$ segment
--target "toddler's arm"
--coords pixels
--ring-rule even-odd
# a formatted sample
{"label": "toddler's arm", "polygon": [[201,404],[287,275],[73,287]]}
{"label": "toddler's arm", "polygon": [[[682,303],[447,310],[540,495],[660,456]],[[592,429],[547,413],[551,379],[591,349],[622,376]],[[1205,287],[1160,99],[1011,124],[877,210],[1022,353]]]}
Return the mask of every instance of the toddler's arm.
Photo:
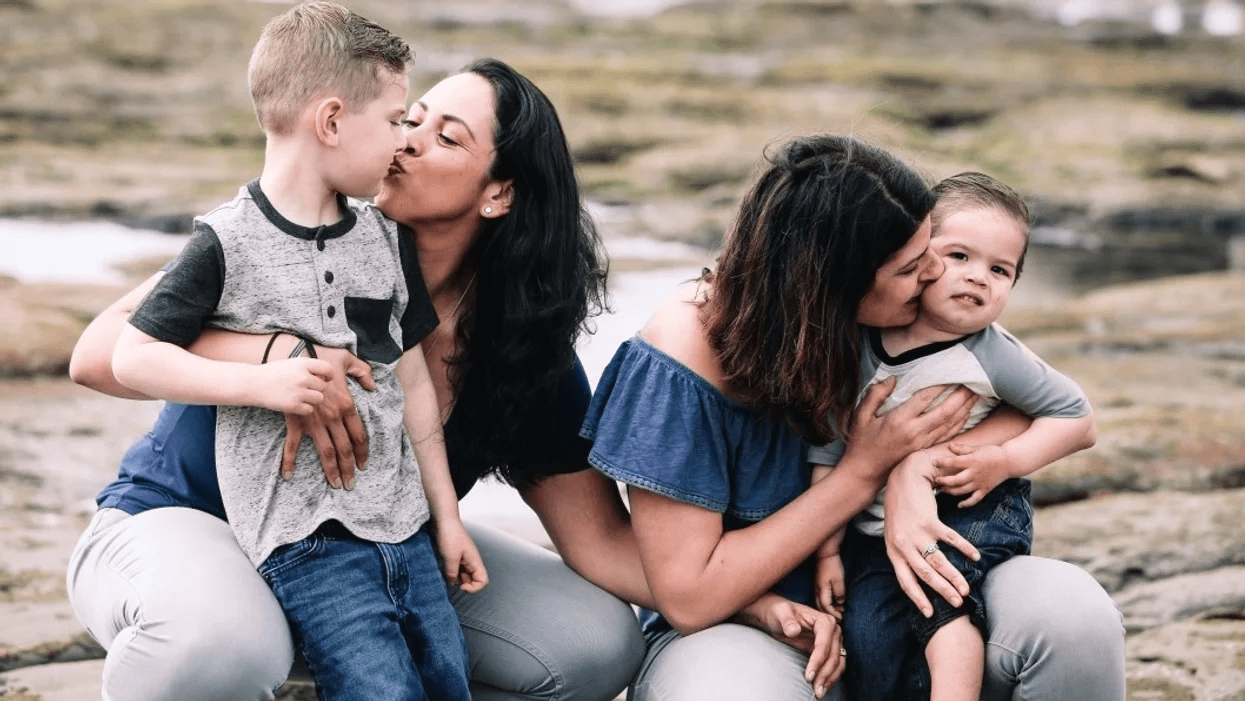
{"label": "toddler's arm", "polygon": [[[846,594],[844,569],[840,553],[841,544],[846,530],[846,526],[831,534],[815,553],[815,601],[819,609],[841,618]],[[811,483],[816,484],[829,475],[833,468],[829,465],[814,463],[812,468]]]}
{"label": "toddler's arm", "polygon": [[970,495],[958,505],[963,509],[976,504],[992,489],[1006,479],[1026,476],[1057,460],[1094,445],[1096,438],[1096,422],[1092,411],[1083,416],[1072,418],[1038,417],[1021,434],[996,446],[973,446],[953,441],[948,447],[952,455],[936,459],[938,470],[937,485],[941,490],[954,495]]}
{"label": "toddler's arm", "polygon": [[487,574],[479,552],[464,527],[459,514],[457,496],[449,470],[438,403],[430,374],[421,347],[417,344],[403,354],[398,366],[398,376],[405,394],[404,421],[419,467],[434,526],[437,545],[442,559],[446,578],[468,593],[479,592],[487,583]]}
{"label": "toddler's arm", "polygon": [[323,399],[323,392],[332,375],[330,366],[324,361],[306,358],[283,360],[264,365],[216,361],[198,357],[172,343],[160,341],[127,323],[121,331],[113,354],[112,367],[116,380],[135,391],[147,396],[180,403],[246,406],[256,406],[286,413],[309,414]]}

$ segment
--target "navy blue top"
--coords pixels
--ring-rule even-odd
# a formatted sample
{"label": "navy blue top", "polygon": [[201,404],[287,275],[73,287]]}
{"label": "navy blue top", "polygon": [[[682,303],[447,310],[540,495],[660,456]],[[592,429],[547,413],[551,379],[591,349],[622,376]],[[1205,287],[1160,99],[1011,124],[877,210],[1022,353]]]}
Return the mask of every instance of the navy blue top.
{"label": "navy blue top", "polygon": [[[215,468],[215,406],[190,406],[170,403],[165,406],[151,431],[128,450],[122,461],[118,478],[103,489],[97,497],[97,506],[117,508],[133,515],[149,509],[171,506],[194,508],[225,519]],[[543,444],[547,452],[540,464],[544,475],[570,473],[586,468],[589,442],[577,435],[592,392],[582,365],[577,358],[574,367],[560,380],[557,391],[552,435]],[[481,475],[467,470],[462,459],[462,441],[455,430],[459,423],[453,413],[445,427],[446,448],[452,478],[460,498],[466,494]]]}
{"label": "navy blue top", "polygon": [[[725,396],[704,378],[637,337],[623,343],[603,373],[580,432],[583,437],[594,441],[587,460],[601,472],[623,483],[722,514],[725,531],[744,527],[773,513],[802,493],[810,483],[803,442],[782,424],[764,419],[758,412]],[[807,562],[778,582],[773,591],[796,602],[813,605],[813,580],[811,567]],[[640,614],[646,631],[670,625],[656,612]]]}

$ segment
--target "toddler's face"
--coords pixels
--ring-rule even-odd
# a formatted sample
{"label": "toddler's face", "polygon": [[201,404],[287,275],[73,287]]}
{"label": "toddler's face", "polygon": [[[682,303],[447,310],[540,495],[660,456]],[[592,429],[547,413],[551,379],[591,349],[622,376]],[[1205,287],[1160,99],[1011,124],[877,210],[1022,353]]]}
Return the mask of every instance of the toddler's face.
{"label": "toddler's face", "polygon": [[965,335],[982,330],[997,319],[1003,312],[1015,280],[1017,264],[1025,249],[1026,237],[1019,221],[993,208],[978,207],[957,211],[948,216],[930,243],[945,265],[945,273],[924,290],[921,300],[921,316],[927,324],[957,335]]}
{"label": "toddler's face", "polygon": [[338,121],[340,150],[340,157],[333,171],[337,191],[352,197],[370,197],[376,195],[397,153],[403,146],[404,142],[401,125],[404,116],[408,91],[408,78],[404,75],[391,75],[379,97],[356,111],[349,111]]}

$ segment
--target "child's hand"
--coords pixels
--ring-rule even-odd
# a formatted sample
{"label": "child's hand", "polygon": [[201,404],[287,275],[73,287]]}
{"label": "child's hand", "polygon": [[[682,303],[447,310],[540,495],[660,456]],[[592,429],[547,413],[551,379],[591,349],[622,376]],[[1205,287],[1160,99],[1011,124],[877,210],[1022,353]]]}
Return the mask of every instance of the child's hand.
{"label": "child's hand", "polygon": [[953,455],[949,457],[940,457],[937,461],[937,476],[934,483],[944,492],[954,495],[970,495],[959,503],[959,508],[968,508],[978,503],[989,492],[1010,476],[1010,461],[1005,450],[998,446],[974,446],[952,442],[948,447]]}
{"label": "child's hand", "polygon": [[255,381],[249,389],[253,405],[288,414],[308,415],[324,400],[324,392],[332,375],[332,367],[323,360],[307,358],[293,358],[255,366]]}
{"label": "child's hand", "polygon": [[831,553],[819,552],[816,557],[815,582],[815,600],[819,609],[834,616],[841,621],[845,602],[846,591],[844,570],[840,554],[836,551]]}
{"label": "child's hand", "polygon": [[476,547],[460,521],[455,520],[451,523],[438,523],[435,532],[438,551],[442,558],[443,572],[448,582],[468,593],[477,593],[487,585],[488,577],[482,559]]}

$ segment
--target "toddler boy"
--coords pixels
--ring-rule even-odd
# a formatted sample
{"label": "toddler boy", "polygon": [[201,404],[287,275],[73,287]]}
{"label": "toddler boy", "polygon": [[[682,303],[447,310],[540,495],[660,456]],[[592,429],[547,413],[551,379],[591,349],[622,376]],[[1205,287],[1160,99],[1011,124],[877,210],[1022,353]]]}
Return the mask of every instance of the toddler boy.
{"label": "toddler boy", "polygon": [[[869,385],[895,375],[897,384],[880,411],[888,412],[920,390],[935,385],[965,385],[979,395],[965,429],[978,424],[1001,400],[1035,419],[1025,432],[1000,446],[980,448],[958,459],[968,467],[943,479],[938,499],[940,519],[974,545],[982,557],[975,562],[951,548],[942,551],[967,579],[972,591],[957,609],[925,587],[935,611],[925,618],[901,590],[883,543],[882,495],[852,522],[856,533],[833,535],[816,555],[816,601],[827,612],[842,609],[849,693],[861,701],[932,697],[934,701],[979,699],[984,663],[985,606],[979,588],[988,570],[1016,554],[1029,554],[1032,538],[1032,510],[1029,482],[1022,478],[1047,464],[1093,444],[1095,425],[1088,399],[1074,382],[1052,369],[995,323],[1021,271],[1028,242],[1029,212],[1023,200],[1012,188],[983,174],[969,172],[950,177],[934,187],[939,199],[932,213],[932,247],[946,265],[944,274],[923,291],[919,316],[909,327],[865,330],[862,372]],[[814,482],[824,478],[843,455],[846,445],[842,440],[809,450]],[[923,649],[931,677],[905,674]],[[940,550],[934,542],[922,553],[927,558]],[[923,451],[909,459],[930,459]]]}
{"label": "toddler boy", "polygon": [[[114,354],[114,373],[121,382],[149,395],[176,402],[218,405],[216,455],[223,505],[239,544],[272,588],[325,699],[469,699],[464,637],[447,593],[427,527],[431,517],[446,572],[467,592],[479,591],[487,581],[483,563],[460,520],[444,449],[437,399],[419,343],[438,323],[408,233],[387,220],[373,207],[348,198],[374,196],[403,140],[401,127],[408,87],[409,46],[389,31],[337,4],[316,2],[297,5],[267,24],[252,54],[248,76],[256,112],[267,139],[263,174],[242,188],[236,198],[196,220],[194,234],[180,255],[132,315]],[[300,446],[293,475],[279,477],[285,426],[282,412],[308,413],[320,402],[331,370],[315,357],[315,345],[346,348],[371,365],[376,391],[363,391],[351,380],[352,397],[369,436],[369,470],[345,485],[326,484],[309,441]],[[200,359],[184,350],[206,326],[257,334],[293,334],[301,339],[289,359],[265,358],[260,366]]]}

